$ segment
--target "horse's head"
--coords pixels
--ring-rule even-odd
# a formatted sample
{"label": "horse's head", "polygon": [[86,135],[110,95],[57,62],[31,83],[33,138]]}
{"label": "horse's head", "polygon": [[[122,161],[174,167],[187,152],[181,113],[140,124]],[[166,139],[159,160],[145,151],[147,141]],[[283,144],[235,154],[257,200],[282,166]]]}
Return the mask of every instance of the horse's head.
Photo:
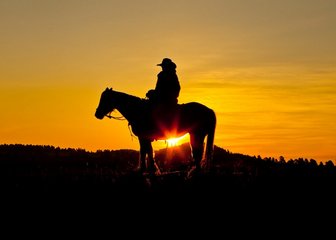
{"label": "horse's head", "polygon": [[112,88],[106,88],[106,89],[101,95],[100,101],[95,113],[95,117],[99,119],[103,119],[108,113],[112,112],[115,108],[114,104],[113,103],[113,99],[112,95],[113,91]]}

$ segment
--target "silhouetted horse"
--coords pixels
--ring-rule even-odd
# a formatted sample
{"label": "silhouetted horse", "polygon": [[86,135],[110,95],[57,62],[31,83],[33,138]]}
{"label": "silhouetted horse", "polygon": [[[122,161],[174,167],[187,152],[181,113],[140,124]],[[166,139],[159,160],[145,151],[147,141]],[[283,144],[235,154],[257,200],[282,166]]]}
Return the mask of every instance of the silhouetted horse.
{"label": "silhouetted horse", "polygon": [[[98,119],[102,119],[110,113],[116,109],[126,118],[131,126],[133,133],[138,137],[140,145],[140,167],[142,171],[146,171],[146,154],[148,157],[147,167],[150,172],[155,171],[153,152],[151,142],[154,140],[165,140],[169,138],[182,136],[189,132],[193,159],[195,164],[195,168],[197,171],[201,170],[201,161],[203,156],[204,140],[207,135],[206,152],[206,166],[209,168],[212,160],[214,141],[214,137],[216,125],[216,116],[213,110],[199,103],[193,102],[178,105],[168,113],[166,109],[162,109],[158,114],[153,114],[153,107],[148,100],[137,97],[120,92],[112,90],[112,88],[107,88],[101,95],[100,101],[97,109],[95,115]],[[168,116],[169,121],[162,118],[162,116]]]}

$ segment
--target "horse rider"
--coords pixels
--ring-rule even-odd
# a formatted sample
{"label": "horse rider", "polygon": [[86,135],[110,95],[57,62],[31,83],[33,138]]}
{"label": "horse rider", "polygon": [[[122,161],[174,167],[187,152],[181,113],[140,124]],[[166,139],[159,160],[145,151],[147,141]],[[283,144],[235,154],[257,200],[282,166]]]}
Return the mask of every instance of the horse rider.
{"label": "horse rider", "polygon": [[146,96],[154,106],[154,112],[155,116],[161,117],[168,122],[173,118],[176,108],[180,91],[180,85],[176,71],[176,64],[172,60],[168,58],[164,58],[160,64],[157,64],[157,66],[161,66],[162,70],[157,76],[157,80],[155,89],[152,89],[147,92]]}
{"label": "horse rider", "polygon": [[176,65],[172,60],[168,58],[164,58],[161,63],[156,65],[162,67],[162,71],[157,75],[157,80],[155,89],[149,90],[146,95],[148,98],[154,102],[158,103],[169,104],[177,104],[177,99],[179,95],[180,90],[180,86],[178,78],[176,72]]}

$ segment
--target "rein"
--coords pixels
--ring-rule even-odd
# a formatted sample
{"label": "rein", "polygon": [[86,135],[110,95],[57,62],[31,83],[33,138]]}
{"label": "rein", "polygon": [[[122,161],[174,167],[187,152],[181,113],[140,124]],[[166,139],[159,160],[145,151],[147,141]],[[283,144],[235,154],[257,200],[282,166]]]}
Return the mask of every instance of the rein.
{"label": "rein", "polygon": [[112,112],[114,111],[107,113],[109,114],[104,115],[110,119],[121,120],[126,120],[126,118],[122,116],[112,116]]}
{"label": "rein", "polygon": [[[123,121],[127,119],[126,118],[122,116],[112,116],[112,112],[114,111],[109,112],[108,114],[104,115],[110,119],[121,120]],[[137,137],[133,134],[133,133],[131,129],[131,125],[129,122],[128,125],[129,130],[132,140],[134,140],[132,139]]]}

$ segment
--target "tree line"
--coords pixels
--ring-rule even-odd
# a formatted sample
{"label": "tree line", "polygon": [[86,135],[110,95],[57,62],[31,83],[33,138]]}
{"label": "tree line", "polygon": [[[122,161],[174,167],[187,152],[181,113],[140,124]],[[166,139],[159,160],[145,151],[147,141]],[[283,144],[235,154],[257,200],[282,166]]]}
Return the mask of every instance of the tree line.
{"label": "tree line", "polygon": [[[0,180],[3,187],[12,188],[23,188],[27,186],[35,186],[47,188],[51,186],[62,187],[89,187],[96,188],[107,187],[126,184],[138,187],[138,179],[136,175],[132,175],[139,165],[139,152],[131,149],[113,150],[100,150],[93,152],[82,149],[62,148],[46,145],[2,144],[0,148]],[[260,188],[264,188],[268,186],[294,187],[318,188],[323,187],[332,188],[336,187],[336,167],[331,160],[324,163],[311,159],[302,158],[285,160],[284,156],[278,159],[271,157],[252,156],[231,152],[215,145],[211,174],[212,184],[219,187],[220,184],[234,188],[240,188],[246,186]],[[161,149],[155,152],[155,158],[158,166],[164,172],[186,172],[192,164],[190,144],[184,144],[176,147]],[[174,185],[186,184],[181,175],[176,175]],[[171,184],[173,178],[161,180],[160,184],[166,181],[167,185]]]}

